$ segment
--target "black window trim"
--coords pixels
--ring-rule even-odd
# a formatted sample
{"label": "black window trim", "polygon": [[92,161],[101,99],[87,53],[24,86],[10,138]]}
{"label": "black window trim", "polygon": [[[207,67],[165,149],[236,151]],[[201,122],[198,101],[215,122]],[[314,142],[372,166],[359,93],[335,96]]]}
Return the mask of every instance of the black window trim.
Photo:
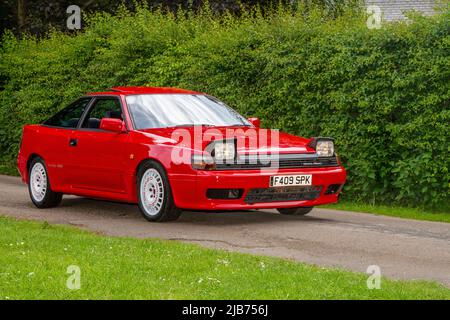
{"label": "black window trim", "polygon": [[[72,102],[64,108],[53,115],[49,118],[43,121],[40,125],[51,128],[71,130],[89,131],[102,132],[109,132],[104,130],[91,128],[82,128],[81,126],[85,119],[87,115],[90,111],[97,100],[101,100],[103,98],[114,98],[118,100],[120,107],[122,112],[123,118],[125,117],[124,108],[121,100],[119,96],[115,95],[87,95],[78,98]],[[46,124],[46,122],[55,117],[69,108],[75,103],[80,100],[85,98],[91,100],[87,104],[78,122],[76,127],[67,127],[57,126]],[[126,128],[127,133],[130,131],[126,122],[124,118],[123,120]]]}
{"label": "black window trim", "polygon": [[[92,96],[82,96],[75,100],[65,107],[53,115],[42,122],[41,125],[46,127],[53,128],[70,130],[74,130],[78,129],[80,122],[83,117],[85,113],[90,107],[92,103],[94,100]],[[46,122],[47,122],[65,111],[81,99],[90,99],[87,104],[84,110],[79,119],[76,127],[69,127],[57,126],[46,124]]]}
{"label": "black window trim", "polygon": [[103,132],[110,132],[108,131],[99,129],[91,128],[83,128],[81,127],[85,120],[87,115],[88,115],[95,104],[97,100],[104,100],[112,98],[118,100],[121,109],[123,121],[125,124],[126,129],[126,133],[128,133],[129,129],[126,123],[125,118],[124,108],[121,101],[120,97],[116,95],[96,95],[94,96],[88,96],[92,98],[92,99],[87,106],[78,123],[76,130],[84,131]]}

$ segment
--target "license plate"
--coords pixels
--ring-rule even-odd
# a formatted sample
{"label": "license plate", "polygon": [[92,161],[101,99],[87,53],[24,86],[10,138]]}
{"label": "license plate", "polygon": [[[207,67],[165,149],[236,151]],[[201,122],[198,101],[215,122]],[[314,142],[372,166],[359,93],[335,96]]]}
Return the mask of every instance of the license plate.
{"label": "license plate", "polygon": [[296,186],[308,186],[312,185],[312,175],[285,175],[281,176],[271,176],[270,179],[270,187]]}

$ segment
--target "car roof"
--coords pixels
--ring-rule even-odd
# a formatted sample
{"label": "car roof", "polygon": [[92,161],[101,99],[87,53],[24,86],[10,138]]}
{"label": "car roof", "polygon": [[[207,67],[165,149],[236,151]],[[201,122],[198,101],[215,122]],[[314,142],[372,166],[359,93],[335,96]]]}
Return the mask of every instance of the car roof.
{"label": "car roof", "polygon": [[194,91],[176,88],[166,87],[156,87],[134,86],[119,86],[115,87],[111,87],[110,91],[100,92],[93,92],[86,94],[89,95],[124,95],[145,94],[202,94],[202,93]]}

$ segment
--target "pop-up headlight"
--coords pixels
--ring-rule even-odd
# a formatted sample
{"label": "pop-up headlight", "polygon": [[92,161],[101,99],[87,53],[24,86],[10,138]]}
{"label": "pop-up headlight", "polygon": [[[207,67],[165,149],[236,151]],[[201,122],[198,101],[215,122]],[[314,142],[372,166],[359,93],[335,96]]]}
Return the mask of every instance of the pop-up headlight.
{"label": "pop-up headlight", "polygon": [[192,158],[192,166],[194,169],[205,170],[213,170],[216,168],[216,164],[220,162],[220,164],[233,162],[236,158],[236,139],[228,139],[226,140],[221,140],[213,141],[205,148],[205,152],[202,154],[194,155]]}
{"label": "pop-up headlight", "polygon": [[334,156],[334,144],[333,139],[329,138],[313,138],[309,145],[316,150],[317,155],[320,157],[330,157]]}
{"label": "pop-up headlight", "polygon": [[224,140],[222,141],[218,141],[214,143],[213,151],[212,154],[216,162],[224,162],[235,159],[236,152],[236,148],[234,140]]}

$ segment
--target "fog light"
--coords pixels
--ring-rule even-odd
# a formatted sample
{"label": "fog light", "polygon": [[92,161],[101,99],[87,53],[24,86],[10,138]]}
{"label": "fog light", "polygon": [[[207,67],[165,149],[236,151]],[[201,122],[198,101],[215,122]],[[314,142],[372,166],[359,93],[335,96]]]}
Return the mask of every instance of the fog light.
{"label": "fog light", "polygon": [[206,193],[207,198],[212,199],[220,199],[224,200],[231,199],[237,199],[241,198],[243,193],[243,189],[208,189]]}
{"label": "fog light", "polygon": [[330,195],[339,193],[341,191],[342,185],[340,184],[331,184],[333,185],[329,185],[325,193],[325,195]]}
{"label": "fog light", "polygon": [[240,198],[241,194],[241,189],[229,189],[228,194],[228,198],[232,199],[236,199]]}

